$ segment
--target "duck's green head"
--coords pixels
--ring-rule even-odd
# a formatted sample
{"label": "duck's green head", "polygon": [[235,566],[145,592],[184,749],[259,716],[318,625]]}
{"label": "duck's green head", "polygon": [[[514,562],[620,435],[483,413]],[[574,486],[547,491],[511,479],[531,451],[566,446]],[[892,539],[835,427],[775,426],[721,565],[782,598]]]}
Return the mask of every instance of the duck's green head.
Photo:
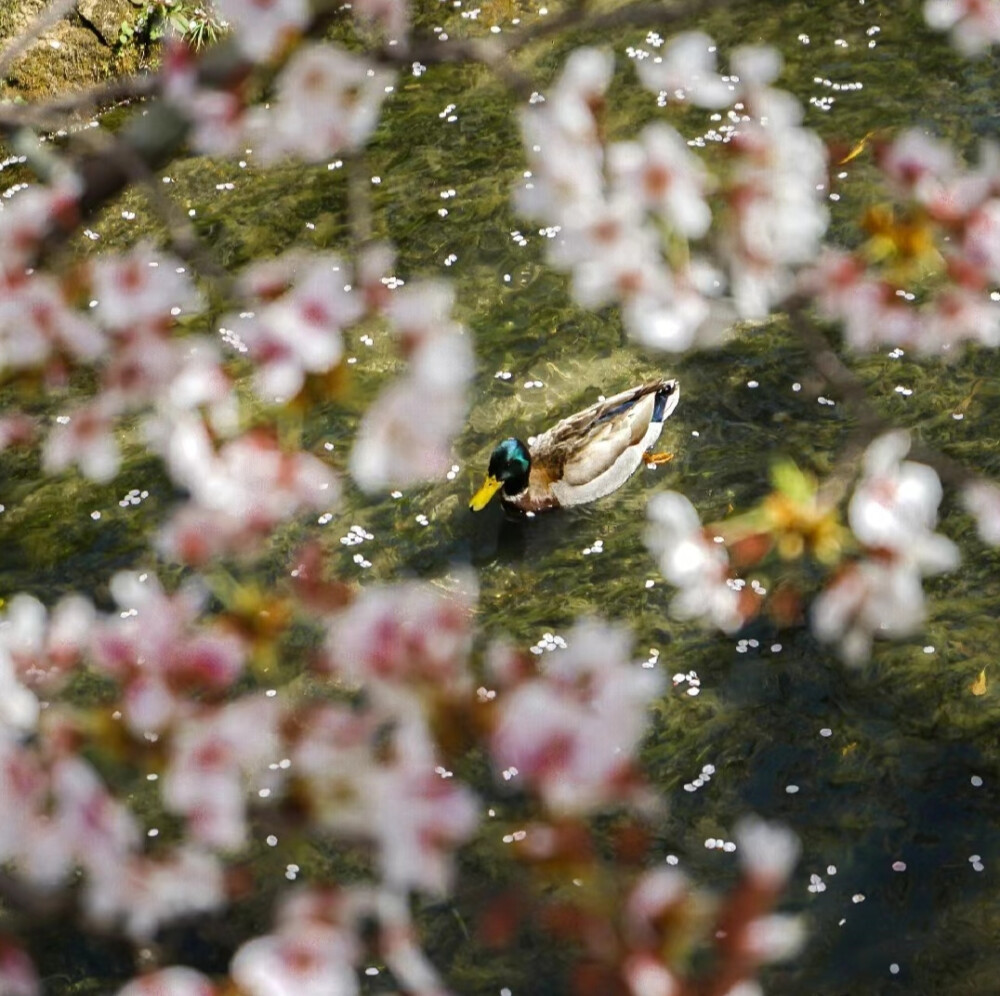
{"label": "duck's green head", "polygon": [[517,494],[527,486],[531,463],[527,445],[515,438],[508,438],[499,443],[492,453],[486,478],[483,484],[470,501],[470,510],[479,511],[485,508],[495,493],[502,488],[505,493],[511,495]]}

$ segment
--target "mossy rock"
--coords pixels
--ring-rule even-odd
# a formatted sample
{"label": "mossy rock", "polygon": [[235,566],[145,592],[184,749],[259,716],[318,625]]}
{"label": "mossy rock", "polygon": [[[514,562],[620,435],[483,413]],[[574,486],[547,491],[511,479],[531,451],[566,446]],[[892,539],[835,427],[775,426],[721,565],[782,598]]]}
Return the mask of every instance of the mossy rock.
{"label": "mossy rock", "polygon": [[77,12],[82,21],[93,30],[106,45],[113,46],[118,40],[123,21],[132,19],[134,12],[131,0],[77,0],[76,7]]}
{"label": "mossy rock", "polygon": [[[40,36],[8,70],[6,76],[0,80],[0,99],[22,98],[28,100],[46,98],[83,89],[113,77],[134,72],[142,68],[140,53],[127,49],[120,52],[103,42],[96,30],[75,16],[60,21]],[[12,38],[27,27],[45,3],[24,0],[17,7],[4,10],[0,15],[0,38]],[[115,32],[115,38],[122,22],[119,18]],[[124,0],[126,10],[130,5]]]}

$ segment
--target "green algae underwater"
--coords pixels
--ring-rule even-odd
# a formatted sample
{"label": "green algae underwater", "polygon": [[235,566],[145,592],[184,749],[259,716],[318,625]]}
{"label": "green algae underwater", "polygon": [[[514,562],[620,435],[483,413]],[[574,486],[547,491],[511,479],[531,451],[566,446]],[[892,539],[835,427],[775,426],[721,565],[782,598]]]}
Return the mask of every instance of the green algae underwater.
{"label": "green algae underwater", "polygon": [[[474,336],[479,368],[467,427],[446,480],[373,500],[348,486],[340,511],[281,533],[262,581],[303,538],[321,538],[335,576],[351,581],[442,577],[468,564],[479,578],[479,630],[542,651],[579,616],[598,615],[629,624],[636,654],[678,679],[655,708],[642,762],[669,807],[655,829],[655,860],[672,855],[699,884],[723,889],[735,879],[736,856],[717,846],[748,810],[787,822],[801,837],[804,851],[784,905],[805,915],[810,939],[801,957],[763,973],[771,996],[895,993],[980,996],[995,991],[1000,974],[1000,886],[997,879],[1000,765],[1000,694],[994,689],[1000,580],[998,553],[979,544],[972,522],[946,494],[940,528],[963,548],[960,570],[928,582],[929,620],[922,636],[898,644],[878,643],[867,667],[850,670],[802,628],[781,631],[759,624],[730,638],[670,618],[670,594],[643,542],[646,502],[660,489],[683,491],[708,522],[750,507],[768,492],[770,464],[784,456],[822,477],[853,427],[838,404],[817,404],[808,357],[781,321],[739,329],[721,349],[677,357],[647,353],[625,343],[616,312],[589,313],[572,304],[566,280],[544,263],[545,237],[512,213],[508,194],[524,168],[512,98],[483,67],[433,66],[420,74],[402,73],[370,149],[359,160],[258,170],[251,154],[242,162],[182,159],[167,168],[168,189],[213,253],[230,271],[293,247],[347,249],[349,184],[360,180],[370,188],[374,234],[396,244],[400,276],[444,276],[456,282],[458,316]],[[835,2],[821,6],[773,1],[718,10],[699,22],[725,52],[736,43],[763,42],[777,46],[786,60],[780,84],[796,93],[822,137],[850,145],[872,130],[924,126],[971,155],[978,138],[997,138],[1000,67],[994,60],[965,61],[921,25],[920,3]],[[161,468],[134,445],[115,484],[100,487],[75,477],[42,478],[36,456],[0,456],[0,595],[26,590],[47,601],[76,588],[102,598],[111,574],[140,560],[175,496]],[[587,507],[512,527],[493,509],[476,518],[466,508],[497,439],[537,432],[596,398],[661,374],[679,378],[683,396],[661,439],[677,456],[665,467],[637,473],[619,492]],[[949,365],[881,354],[856,363],[878,411],[989,476],[1000,477],[1000,357],[973,348]],[[431,955],[459,994],[561,992],[564,964],[536,939],[513,952],[483,954],[465,935],[477,899],[474,888],[426,911]],[[343,469],[360,412],[400,365],[385,337],[348,334],[351,391],[314,411],[299,428],[306,443]],[[621,137],[662,112],[634,80],[627,49],[649,48],[645,30],[625,29],[611,38],[569,34],[529,49],[524,64],[545,84],[575,44],[597,41],[616,50],[619,69],[609,103],[609,136]],[[93,946],[80,939],[67,943],[51,991],[105,992],[130,960],[112,944]],[[80,240],[79,252],[106,250],[163,235],[155,210],[141,191],[130,191],[91,226],[97,240]],[[862,155],[848,166],[832,210],[831,238],[850,243],[857,214],[879,194]],[[463,859],[467,874],[489,877],[502,831],[488,824]],[[296,858],[304,877],[324,871],[359,874],[345,859],[310,851]],[[708,112],[688,111],[676,123],[689,136],[705,129]],[[462,25],[429,4],[418,23]],[[988,692],[974,696],[970,688],[985,667]],[[24,178],[13,167],[0,173],[0,187]]]}

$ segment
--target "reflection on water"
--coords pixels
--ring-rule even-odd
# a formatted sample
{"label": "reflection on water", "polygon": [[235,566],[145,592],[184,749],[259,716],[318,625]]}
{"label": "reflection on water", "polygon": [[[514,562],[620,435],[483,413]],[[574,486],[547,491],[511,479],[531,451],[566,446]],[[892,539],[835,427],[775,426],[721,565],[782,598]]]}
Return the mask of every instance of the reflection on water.
{"label": "reflection on water", "polygon": [[[398,496],[367,500],[350,488],[344,509],[301,530],[321,535],[340,575],[360,582],[411,575],[439,577],[471,563],[479,578],[482,631],[533,646],[591,613],[629,622],[637,652],[677,679],[657,710],[644,759],[671,806],[658,832],[658,848],[707,883],[731,880],[736,856],[705,841],[728,840],[735,817],[749,810],[788,821],[803,838],[803,857],[789,901],[809,917],[812,941],[800,961],[772,972],[767,989],[773,994],[986,993],[998,991],[1000,716],[996,692],[974,698],[968,685],[996,656],[997,554],[978,547],[969,521],[946,503],[943,530],[961,542],[966,560],[957,574],[932,583],[932,616],[923,638],[879,649],[870,668],[849,672],[801,628],[777,633],[761,626],[728,639],[670,620],[667,591],[642,543],[645,502],[660,488],[680,489],[708,520],[747,506],[766,491],[768,463],[781,454],[822,475],[847,426],[837,405],[818,404],[807,363],[780,327],[747,329],[718,352],[679,358],[647,355],[623,344],[616,316],[584,313],[570,303],[564,279],[541,265],[545,239],[508,211],[508,191],[523,168],[509,100],[480,69],[444,67],[402,79],[367,162],[380,232],[400,246],[399,275],[436,273],[457,281],[460,315],[475,336],[480,372],[468,426],[451,479]],[[760,40],[779,45],[788,63],[784,81],[806,104],[808,122],[849,147],[871,129],[925,124],[966,148],[974,136],[995,135],[999,69],[988,60],[967,65],[920,26],[919,3],[836,2],[820,5],[774,1],[713,14],[699,25],[728,46]],[[684,395],[661,438],[676,460],[656,470],[641,470],[617,493],[590,506],[523,522],[507,522],[497,506],[473,516],[466,507],[497,439],[537,432],[604,395],[661,374],[679,377]],[[5,547],[4,589],[28,588],[43,595],[104,579],[131,560],[172,496],[154,467],[133,463],[124,484],[151,492],[141,507],[119,507],[121,489],[37,484],[37,466],[8,464],[0,538]],[[346,185],[342,166],[257,173],[250,165],[189,161],[172,166],[173,190],[226,264],[235,267],[296,245],[337,247],[345,237]],[[861,365],[882,410],[938,445],[1000,475],[997,357],[978,351],[945,369],[880,355]],[[376,330],[372,343],[352,342],[354,397],[304,428],[309,441],[343,468],[358,410],[393,371],[392,349]],[[836,237],[850,239],[848,219],[873,193],[863,156],[844,170],[833,207]],[[614,89],[608,131],[618,135],[660,113],[651,95],[624,81]],[[134,194],[98,224],[102,247],[133,239],[153,223],[149,208]],[[484,976],[442,935],[457,991],[478,992]],[[527,980],[547,977],[546,951],[521,952]],[[676,120],[693,137],[709,128],[708,112],[689,111]],[[540,79],[556,70],[559,52],[545,45],[537,54]],[[627,46],[644,47],[645,31],[613,39],[623,67]],[[706,765],[715,766],[709,782],[687,789]]]}

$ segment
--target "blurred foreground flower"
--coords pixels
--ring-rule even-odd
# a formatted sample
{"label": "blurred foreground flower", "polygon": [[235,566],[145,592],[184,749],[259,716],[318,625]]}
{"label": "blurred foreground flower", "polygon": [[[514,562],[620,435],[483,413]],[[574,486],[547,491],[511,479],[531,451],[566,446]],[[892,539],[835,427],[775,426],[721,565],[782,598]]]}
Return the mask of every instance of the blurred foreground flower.
{"label": "blurred foreground flower", "polygon": [[729,557],[724,546],[707,537],[694,507],[684,496],[676,492],[664,492],[653,497],[646,510],[650,523],[646,533],[646,545],[658,559],[661,572],[670,583],[679,589],[670,606],[675,616],[682,619],[700,618],[727,633],[737,630],[744,620],[738,588],[730,583],[731,570]]}
{"label": "blurred foreground flower", "polygon": [[925,20],[931,28],[950,31],[954,46],[963,54],[969,56],[981,55],[993,44],[1000,42],[1000,2],[996,0],[926,0],[924,7]]}
{"label": "blurred foreground flower", "polygon": [[[537,791],[549,809],[556,814],[584,814],[616,802],[639,802],[642,798],[633,768],[635,751],[647,725],[650,701],[663,689],[663,675],[630,662],[631,639],[622,628],[595,621],[577,623],[567,634],[566,647],[540,661],[538,675],[517,680],[500,695],[490,749],[498,772],[515,773],[515,785],[524,784]],[[501,671],[496,675],[503,682],[506,675]]]}
{"label": "blurred foreground flower", "polygon": [[961,558],[954,542],[934,532],[942,490],[937,474],[928,466],[903,459],[910,449],[909,435],[897,430],[877,438],[868,448],[863,459],[864,470],[848,507],[848,519],[853,532],[867,552],[865,557],[843,569],[817,598],[812,609],[813,630],[822,641],[837,642],[846,661],[856,664],[868,658],[873,636],[902,637],[916,633],[925,617],[922,577],[956,569]]}
{"label": "blurred foreground flower", "polygon": [[884,344],[915,350],[924,354],[944,354],[968,341],[992,348],[1000,345],[1000,301],[995,290],[1000,278],[1000,147],[983,142],[976,166],[960,166],[950,145],[912,128],[889,141],[875,143],[875,158],[892,201],[871,206],[860,221],[868,239],[855,251],[826,248],[815,264],[800,274],[799,287],[817,302],[821,315],[841,322],[848,345],[857,351],[870,350]]}

